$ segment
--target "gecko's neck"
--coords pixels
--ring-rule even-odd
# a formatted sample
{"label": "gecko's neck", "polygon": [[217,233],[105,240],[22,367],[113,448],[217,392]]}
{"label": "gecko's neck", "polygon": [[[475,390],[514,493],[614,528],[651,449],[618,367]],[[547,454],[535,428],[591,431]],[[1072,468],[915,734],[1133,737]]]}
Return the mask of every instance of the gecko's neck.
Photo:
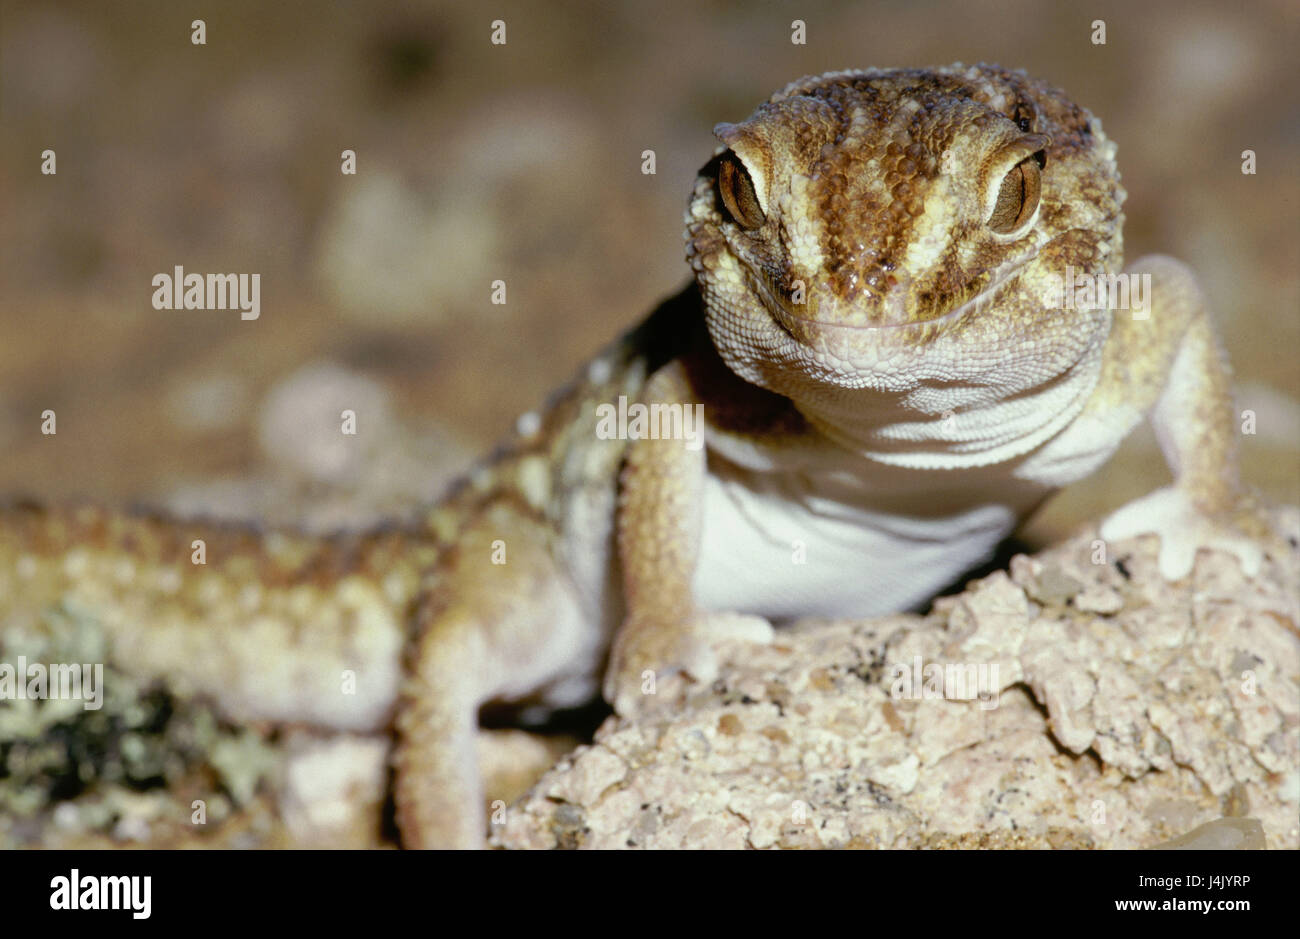
{"label": "gecko's neck", "polygon": [[1025,455],[1056,435],[1079,414],[1100,377],[1101,347],[1099,343],[1068,368],[1028,389],[1004,393],[994,385],[925,383],[904,391],[887,391],[876,388],[820,388],[791,398],[807,421],[832,441],[878,463],[921,469],[957,469],[1003,462]]}

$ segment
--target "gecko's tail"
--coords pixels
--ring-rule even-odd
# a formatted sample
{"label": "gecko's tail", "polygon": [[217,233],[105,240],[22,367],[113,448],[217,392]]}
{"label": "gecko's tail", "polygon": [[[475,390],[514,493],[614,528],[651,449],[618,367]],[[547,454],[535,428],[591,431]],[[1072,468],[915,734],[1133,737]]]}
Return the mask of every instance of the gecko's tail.
{"label": "gecko's tail", "polygon": [[140,679],[164,679],[185,693],[211,696],[224,714],[235,720],[273,720],[359,731],[378,730],[390,722],[400,683],[401,654],[416,598],[440,548],[420,532],[395,530],[325,536],[260,531],[256,528],[86,507],[48,508],[22,501],[0,507],[0,643],[6,662],[20,655],[33,662],[70,647],[112,662],[114,669]]}

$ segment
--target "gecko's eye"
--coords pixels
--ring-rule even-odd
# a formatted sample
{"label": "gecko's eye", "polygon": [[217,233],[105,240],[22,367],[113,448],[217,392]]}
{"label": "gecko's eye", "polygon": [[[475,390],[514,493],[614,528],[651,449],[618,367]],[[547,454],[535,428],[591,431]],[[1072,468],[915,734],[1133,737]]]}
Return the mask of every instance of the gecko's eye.
{"label": "gecko's eye", "polygon": [[1032,216],[1038,205],[1041,189],[1040,167],[1043,161],[1039,151],[1012,167],[1002,180],[993,211],[988,221],[989,227],[998,234],[1010,234],[1025,224]]}
{"label": "gecko's eye", "polygon": [[729,150],[720,160],[718,175],[718,187],[721,198],[733,221],[743,229],[750,230],[758,228],[765,220],[765,215],[759,203],[753,182],[748,171],[739,158]]}

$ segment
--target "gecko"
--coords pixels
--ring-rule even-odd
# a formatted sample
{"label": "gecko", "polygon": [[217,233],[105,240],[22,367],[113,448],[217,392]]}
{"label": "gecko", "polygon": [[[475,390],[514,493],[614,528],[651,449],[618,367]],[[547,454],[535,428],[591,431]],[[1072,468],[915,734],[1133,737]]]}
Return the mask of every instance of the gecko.
{"label": "gecko", "polygon": [[[322,537],[91,508],[9,503],[0,512],[0,628],[15,636],[59,602],[92,612],[119,667],[210,697],[229,719],[392,734],[393,801],[402,844],[412,847],[482,847],[488,829],[474,748],[481,706],[502,700],[563,709],[603,695],[623,719],[636,715],[656,677],[677,671],[701,683],[718,675],[717,640],[770,641],[774,625],[798,616],[868,616],[916,608],[979,563],[1052,492],[1095,471],[1144,417],[1153,424],[1174,480],[1107,517],[1099,531],[1108,542],[1157,535],[1161,574],[1174,581],[1190,574],[1199,547],[1227,549],[1253,577],[1262,563],[1263,516],[1239,474],[1229,367],[1192,271],[1161,255],[1123,264],[1123,187],[1102,122],[1051,85],[994,65],[960,66],[832,72],[791,82],[741,122],[716,125],[717,148],[696,178],[684,221],[691,282],[599,355],[436,503],[404,523]],[[1141,312],[1114,301],[1073,302],[1076,283],[1147,284]],[[615,404],[649,417],[607,433],[598,415]]]}

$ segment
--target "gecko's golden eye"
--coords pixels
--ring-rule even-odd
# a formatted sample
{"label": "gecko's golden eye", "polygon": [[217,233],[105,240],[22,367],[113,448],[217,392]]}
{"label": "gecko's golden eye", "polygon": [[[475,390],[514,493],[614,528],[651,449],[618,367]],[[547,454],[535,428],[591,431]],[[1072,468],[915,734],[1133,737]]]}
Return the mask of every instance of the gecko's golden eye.
{"label": "gecko's golden eye", "polygon": [[1038,154],[1034,154],[1014,166],[1002,180],[995,205],[987,225],[998,234],[1009,234],[1023,226],[1032,216],[1038,205],[1041,189],[1040,168],[1042,164]]}
{"label": "gecko's golden eye", "polygon": [[733,152],[727,152],[721,158],[718,174],[718,186],[720,195],[725,206],[733,221],[743,229],[750,230],[757,228],[765,221],[765,215],[759,203],[753,182],[749,173],[739,158]]}

